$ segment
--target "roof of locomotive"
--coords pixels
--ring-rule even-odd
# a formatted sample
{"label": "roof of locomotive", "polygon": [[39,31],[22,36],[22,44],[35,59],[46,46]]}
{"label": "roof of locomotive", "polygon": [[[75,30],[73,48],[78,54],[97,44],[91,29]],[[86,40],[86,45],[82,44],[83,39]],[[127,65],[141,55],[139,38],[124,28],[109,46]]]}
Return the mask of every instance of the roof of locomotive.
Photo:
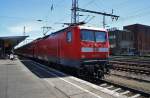
{"label": "roof of locomotive", "polygon": [[103,31],[108,31],[105,29],[96,27],[86,26],[77,26],[81,29],[85,29],[90,30]]}
{"label": "roof of locomotive", "polygon": [[65,28],[50,34],[51,35],[59,33],[64,31],[72,27],[73,28],[74,27],[78,27],[80,29],[95,30],[100,31],[108,31],[105,29],[95,27],[85,26],[70,26]]}
{"label": "roof of locomotive", "polygon": [[37,41],[41,39],[45,39],[49,37],[50,36],[52,36],[65,31],[71,28],[76,28],[76,27],[80,29],[94,30],[99,31],[108,31],[105,29],[99,28],[86,26],[71,26],[67,27],[58,31],[52,33],[41,38],[36,39],[35,41]]}

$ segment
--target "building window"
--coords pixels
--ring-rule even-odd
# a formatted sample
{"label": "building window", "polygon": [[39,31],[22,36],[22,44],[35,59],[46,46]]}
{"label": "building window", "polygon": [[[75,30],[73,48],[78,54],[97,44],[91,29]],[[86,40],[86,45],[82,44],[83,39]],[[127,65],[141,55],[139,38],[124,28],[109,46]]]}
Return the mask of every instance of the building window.
{"label": "building window", "polygon": [[71,42],[72,40],[72,32],[67,32],[67,42]]}

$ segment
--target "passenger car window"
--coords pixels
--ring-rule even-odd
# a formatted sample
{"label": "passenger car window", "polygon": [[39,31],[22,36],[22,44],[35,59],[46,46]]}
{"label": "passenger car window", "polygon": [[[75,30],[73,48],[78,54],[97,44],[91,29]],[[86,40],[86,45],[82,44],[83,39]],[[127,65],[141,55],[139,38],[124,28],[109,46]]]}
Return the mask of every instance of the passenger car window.
{"label": "passenger car window", "polygon": [[72,40],[72,32],[67,32],[67,42],[71,42]]}

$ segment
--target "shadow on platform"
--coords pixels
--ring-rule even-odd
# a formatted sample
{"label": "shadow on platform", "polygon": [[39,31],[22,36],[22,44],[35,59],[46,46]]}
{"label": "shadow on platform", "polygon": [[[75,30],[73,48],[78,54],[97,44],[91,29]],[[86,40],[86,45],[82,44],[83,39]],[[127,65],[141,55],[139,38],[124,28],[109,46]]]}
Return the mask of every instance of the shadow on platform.
{"label": "shadow on platform", "polygon": [[[30,60],[20,59],[21,62],[34,74],[40,78],[53,78],[62,77],[66,77],[70,75],[62,75],[62,74],[48,69],[48,66],[42,66]],[[57,76],[55,75],[53,74],[57,74]]]}

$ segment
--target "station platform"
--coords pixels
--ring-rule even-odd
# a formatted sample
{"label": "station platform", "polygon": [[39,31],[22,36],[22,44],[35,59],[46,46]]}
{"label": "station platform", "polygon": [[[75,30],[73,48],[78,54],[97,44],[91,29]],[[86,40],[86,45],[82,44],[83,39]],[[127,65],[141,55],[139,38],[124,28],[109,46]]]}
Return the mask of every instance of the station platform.
{"label": "station platform", "polygon": [[7,60],[0,60],[0,98],[66,98],[66,96],[56,89],[52,87],[47,83],[43,81],[41,81],[41,79],[37,77],[33,74],[18,60],[13,61]]}
{"label": "station platform", "polygon": [[12,60],[0,60],[0,98],[127,98],[123,96],[122,96],[117,93],[98,87],[92,84],[87,82],[68,75],[62,73],[50,68],[47,68],[47,66],[40,65],[40,64],[30,60],[21,60],[17,59],[17,60],[10,61]]}

